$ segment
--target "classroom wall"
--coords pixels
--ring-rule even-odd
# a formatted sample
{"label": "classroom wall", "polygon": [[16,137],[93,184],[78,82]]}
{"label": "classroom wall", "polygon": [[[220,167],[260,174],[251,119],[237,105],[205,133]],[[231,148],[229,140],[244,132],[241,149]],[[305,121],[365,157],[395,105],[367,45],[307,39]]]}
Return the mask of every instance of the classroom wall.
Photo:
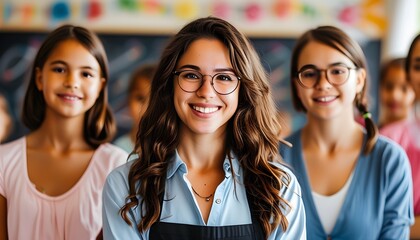
{"label": "classroom wall", "polygon": [[1,0],[0,6],[3,16],[0,23],[5,28],[39,30],[50,30],[63,22],[70,22],[78,24],[89,24],[90,28],[105,32],[137,32],[157,34],[171,34],[189,21],[198,17],[212,15],[226,19],[248,34],[255,36],[271,36],[296,37],[305,29],[324,24],[333,24],[351,32],[359,37],[376,38],[381,37],[386,29],[386,15],[385,0],[280,0],[160,0],[45,0],[41,1],[21,0]]}
{"label": "classroom wall", "polygon": [[[119,135],[123,134],[129,130],[131,123],[126,106],[126,94],[129,75],[140,64],[156,61],[160,55],[162,49],[170,35],[164,35],[118,34],[99,34],[104,44],[110,63],[109,98],[110,104],[117,118]],[[2,31],[0,35],[0,94],[4,94],[8,99],[16,127],[10,140],[14,139],[24,134],[28,131],[20,122],[21,105],[26,88],[30,66],[38,48],[46,34],[35,32],[18,32]],[[268,72],[275,99],[280,109],[290,113],[293,119],[292,128],[295,129],[304,123],[304,116],[293,111],[290,94],[289,72],[291,52],[295,39],[289,38],[250,38],[260,56],[264,66]],[[371,40],[363,43],[363,48],[369,60],[369,67],[373,81],[371,82],[370,95],[372,102],[377,98],[376,84],[378,75],[380,44],[379,40]],[[377,107],[372,105],[373,115],[377,115]]]}
{"label": "classroom wall", "polygon": [[[292,130],[300,127],[305,121],[304,116],[293,111],[289,92],[289,64],[291,51],[295,40],[306,29],[325,24],[338,26],[347,32],[360,43],[368,59],[368,66],[371,79],[369,86],[370,108],[376,121],[378,115],[377,96],[378,71],[384,49],[383,39],[390,27],[387,21],[387,2],[383,0],[343,0],[337,1],[321,0],[317,1],[267,0],[254,1],[248,0],[233,0],[229,1],[209,0],[192,1],[188,0],[107,0],[101,1],[59,0],[30,1],[26,0],[1,0],[0,10],[3,14],[0,20],[0,94],[6,95],[12,110],[15,126],[11,140],[21,136],[28,130],[20,124],[20,115],[22,99],[25,92],[28,69],[37,50],[47,32],[64,23],[71,23],[86,26],[96,31],[104,43],[110,62],[111,78],[109,82],[110,105],[116,114],[120,136],[132,126],[126,108],[125,96],[129,76],[134,68],[143,63],[157,60],[163,47],[170,36],[191,19],[202,16],[214,15],[227,19],[250,37],[258,52],[269,75],[276,101],[280,109],[292,114]],[[402,0],[406,4],[416,0]]]}

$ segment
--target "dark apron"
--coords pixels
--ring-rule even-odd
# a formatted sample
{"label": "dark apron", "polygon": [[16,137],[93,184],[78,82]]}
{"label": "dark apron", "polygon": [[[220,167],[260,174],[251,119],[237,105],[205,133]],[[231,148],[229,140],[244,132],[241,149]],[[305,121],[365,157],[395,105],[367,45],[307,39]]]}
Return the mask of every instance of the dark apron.
{"label": "dark apron", "polygon": [[251,201],[248,198],[248,203],[251,210],[252,224],[221,226],[205,226],[171,223],[160,222],[160,216],[158,221],[153,224],[150,229],[149,236],[149,240],[263,240],[265,237],[261,225],[256,216],[253,210]]}

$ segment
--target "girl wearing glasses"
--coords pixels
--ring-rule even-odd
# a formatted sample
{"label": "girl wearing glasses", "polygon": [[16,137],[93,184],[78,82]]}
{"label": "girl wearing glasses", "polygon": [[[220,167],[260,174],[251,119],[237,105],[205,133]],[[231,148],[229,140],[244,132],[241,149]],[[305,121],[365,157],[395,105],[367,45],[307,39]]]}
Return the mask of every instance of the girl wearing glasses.
{"label": "girl wearing glasses", "polygon": [[381,130],[381,134],[382,134],[394,140],[401,145],[406,152],[410,161],[412,173],[414,190],[414,205],[415,223],[411,229],[411,238],[416,239],[420,239],[420,33],[413,40],[408,53],[405,67],[406,75],[414,90],[416,97],[413,118],[407,121],[393,124],[386,127]]}
{"label": "girl wearing glasses", "polygon": [[196,20],[188,24],[174,36],[164,51],[152,82],[150,103],[140,123],[140,129],[136,140],[135,151],[139,157],[112,172],[108,177],[103,194],[104,206],[104,235],[106,239],[242,239],[306,239],[304,208],[302,202],[299,185],[294,176],[288,169],[279,163],[278,147],[280,128],[268,81],[255,51],[247,38],[225,20],[209,17]]}
{"label": "girl wearing glasses", "polygon": [[[293,102],[296,110],[306,113],[307,121],[305,126],[286,139],[293,144],[293,148],[280,148],[285,161],[291,165],[302,187],[302,194],[306,210],[308,239],[409,239],[409,228],[413,221],[411,175],[408,160],[403,150],[393,142],[378,136],[378,131],[372,120],[365,100],[367,77],[367,69],[365,57],[359,45],[343,32],[335,27],[325,26],[307,31],[298,39],[292,54],[291,65],[291,81]],[[366,130],[354,120],[354,106],[360,111],[365,120]]]}

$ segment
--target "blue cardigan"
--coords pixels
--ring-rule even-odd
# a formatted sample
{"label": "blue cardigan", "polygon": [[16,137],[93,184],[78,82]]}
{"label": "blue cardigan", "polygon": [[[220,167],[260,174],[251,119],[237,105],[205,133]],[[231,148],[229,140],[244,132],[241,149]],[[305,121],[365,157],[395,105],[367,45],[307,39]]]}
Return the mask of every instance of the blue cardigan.
{"label": "blue cardigan", "polygon": [[410,166],[406,154],[398,145],[383,137],[379,137],[371,153],[364,155],[361,151],[354,170],[354,175],[335,225],[330,235],[326,234],[319,218],[313,199],[305,164],[302,153],[301,138],[301,129],[285,139],[294,145],[291,149],[283,144],[280,148],[280,152],[286,163],[290,165],[301,186],[306,215],[307,237],[310,239],[409,239],[410,225],[414,224],[412,185]]}

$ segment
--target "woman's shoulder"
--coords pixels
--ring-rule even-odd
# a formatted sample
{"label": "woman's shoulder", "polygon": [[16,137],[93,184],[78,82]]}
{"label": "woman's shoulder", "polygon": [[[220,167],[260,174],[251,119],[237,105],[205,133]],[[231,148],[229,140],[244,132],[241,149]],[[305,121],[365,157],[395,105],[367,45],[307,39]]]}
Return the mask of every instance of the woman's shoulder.
{"label": "woman's shoulder", "polygon": [[127,162],[128,157],[128,153],[122,149],[110,143],[104,143],[99,146],[95,151],[95,158],[103,164],[107,163],[111,165],[112,168],[119,166]]}
{"label": "woman's shoulder", "polygon": [[115,155],[127,155],[129,154],[120,147],[112,143],[103,143],[97,148],[97,152],[98,151],[104,154]]}
{"label": "woman's shoulder", "polygon": [[408,158],[406,153],[404,149],[400,145],[394,141],[383,136],[379,136],[376,143],[374,148],[372,150],[368,155],[371,162],[377,162],[384,166],[393,167],[401,167],[409,164]]}
{"label": "woman's shoulder", "polygon": [[107,178],[115,180],[122,180],[126,181],[128,178],[129,173],[131,166],[134,162],[135,161],[128,161],[130,162],[125,162],[125,163],[117,167],[111,171]]}
{"label": "woman's shoulder", "polygon": [[131,166],[134,162],[135,161],[129,161],[115,168],[108,174],[104,188],[104,191],[109,193],[113,192],[113,193],[117,192],[123,195],[128,193],[128,177]]}
{"label": "woman's shoulder", "polygon": [[25,137],[21,137],[19,138],[6,143],[1,143],[0,146],[0,151],[10,150],[23,147],[25,146]]}
{"label": "woman's shoulder", "polygon": [[96,153],[102,155],[104,155],[112,157],[122,157],[126,159],[127,159],[128,155],[128,154],[126,151],[119,147],[111,143],[103,143],[105,144],[101,144],[96,150]]}
{"label": "woman's shoulder", "polygon": [[377,140],[375,148],[374,147],[373,151],[384,152],[404,152],[404,149],[396,142],[395,141],[384,136],[379,135],[378,139]]}

